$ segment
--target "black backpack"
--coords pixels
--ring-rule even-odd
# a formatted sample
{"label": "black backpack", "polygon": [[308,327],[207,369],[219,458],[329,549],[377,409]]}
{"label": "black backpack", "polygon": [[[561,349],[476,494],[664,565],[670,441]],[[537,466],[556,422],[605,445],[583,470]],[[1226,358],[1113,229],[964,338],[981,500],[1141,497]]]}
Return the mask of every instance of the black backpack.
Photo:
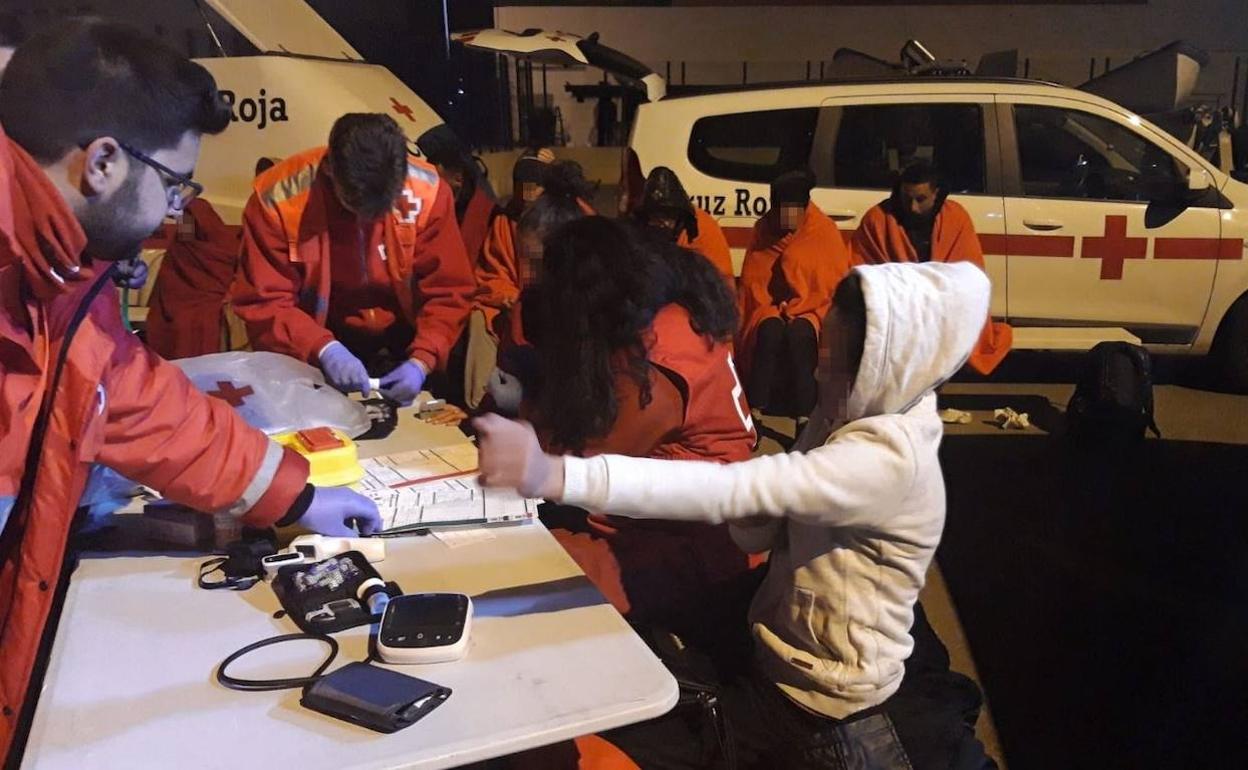
{"label": "black backpack", "polygon": [[1089,351],[1087,365],[1067,406],[1067,423],[1070,435],[1079,440],[1143,440],[1146,428],[1157,436],[1161,435],[1154,420],[1151,362],[1148,352],[1142,347],[1124,342],[1100,342]]}

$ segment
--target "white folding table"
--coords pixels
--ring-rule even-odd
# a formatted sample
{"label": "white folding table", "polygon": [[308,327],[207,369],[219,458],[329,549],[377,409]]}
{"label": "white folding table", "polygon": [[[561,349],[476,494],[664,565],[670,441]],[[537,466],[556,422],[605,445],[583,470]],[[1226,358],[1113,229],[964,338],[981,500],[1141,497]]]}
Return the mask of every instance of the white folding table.
{"label": "white folding table", "polygon": [[[473,595],[476,611],[468,654],[459,662],[395,668],[453,689],[450,699],[411,728],[386,736],[301,708],[298,691],[231,692],[214,681],[215,666],[231,652],[260,639],[297,630],[291,620],[274,618],[280,604],[265,584],[244,592],[199,590],[194,584],[201,557],[87,555],[73,575],[22,767],[40,770],[111,768],[444,768],[499,756],[659,716],[673,707],[679,694],[675,680],[539,523],[490,529],[488,539],[448,544],[431,535],[389,540],[387,558],[377,569],[408,592],[455,591]],[[230,668],[235,676],[266,678],[308,674],[325,653],[324,645],[303,640],[260,650]],[[364,455],[440,445],[463,435],[421,424],[404,410],[395,436],[360,447]],[[336,634],[342,648],[335,666],[368,656],[368,627]]]}

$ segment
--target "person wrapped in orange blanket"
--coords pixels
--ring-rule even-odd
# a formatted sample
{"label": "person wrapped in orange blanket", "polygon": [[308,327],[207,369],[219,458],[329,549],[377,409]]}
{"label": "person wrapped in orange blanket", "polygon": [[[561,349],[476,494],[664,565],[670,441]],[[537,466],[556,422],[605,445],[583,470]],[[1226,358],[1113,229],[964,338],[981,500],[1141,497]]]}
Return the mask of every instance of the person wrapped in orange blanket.
{"label": "person wrapped in orange blanket", "polygon": [[720,272],[731,285],[735,284],[730,248],[725,235],[713,216],[702,209],[694,206],[675,172],[663,165],[652,170],[645,183],[640,202],[633,214],[639,222],[654,229],[679,245],[703,256]]}
{"label": "person wrapped in orange blanket", "polygon": [[[850,255],[839,229],[810,199],[815,177],[808,169],[784,173],[771,184],[771,210],[755,224],[752,243],[745,258],[740,279],[739,296],[742,324],[737,344],[738,362],[746,377],[748,397],[757,417],[764,413],[782,413],[797,419],[801,428],[814,406],[817,394],[815,378],[819,332],[837,286],[850,269]],[[789,390],[787,403],[780,394],[786,385]]]}
{"label": "person wrapped in orange blanket", "polygon": [[[584,455],[611,453],[642,457],[728,462],[747,460],[756,438],[728,347],[737,321],[732,294],[714,269],[701,256],[603,217],[588,217],[561,226],[545,242],[540,281],[524,295],[525,328],[536,351],[542,377],[534,390],[526,386],[521,414],[531,420],[547,446]],[[581,509],[543,509],[542,517],[557,539],[616,608],[630,620],[693,633],[711,627],[721,600],[746,577],[751,563],[721,525],[629,521],[590,514]]]}
{"label": "person wrapped in orange blanket", "polygon": [[468,150],[457,143],[445,143],[430,151],[426,159],[437,169],[439,175],[449,186],[453,196],[456,217],[470,263],[476,267],[493,219],[498,207],[478,169],[476,160]]}
{"label": "person wrapped in orange blanket", "polygon": [[497,365],[488,382],[488,395],[480,407],[509,415],[519,413],[524,388],[534,386],[540,378],[540,371],[532,345],[527,340],[523,315],[523,299],[540,280],[546,238],[563,225],[586,216],[583,194],[585,182],[578,164],[553,163],[544,177],[543,193],[522,214],[516,226],[516,239],[520,296],[498,315],[491,331],[497,340]]}
{"label": "person wrapped in orange blanket", "polygon": [[554,156],[547,149],[535,154],[521,157],[514,166],[512,197],[506,206],[495,212],[474,273],[478,287],[468,324],[468,343],[465,368],[465,400],[469,409],[476,409],[485,395],[489,379],[495,369],[498,353],[500,315],[517,301],[523,288],[520,276],[521,261],[518,254],[517,226],[521,217],[543,193],[547,175],[552,172],[576,187],[579,204],[585,213],[593,213],[587,202],[591,189],[579,164],[572,161],[553,162]]}
{"label": "person wrapped in orange blanket", "polygon": [[[877,264],[889,262],[942,262],[969,261],[984,270],[983,251],[969,214],[960,204],[947,199],[948,192],[941,183],[937,172],[930,164],[921,161],[912,164],[903,171],[890,198],[873,207],[864,217],[852,240],[851,251],[854,264]],[[986,375],[991,373],[1008,353],[1012,343],[1012,328],[1004,322],[994,322],[990,316],[967,363],[977,372]]]}
{"label": "person wrapped in orange blanket", "polygon": [[[241,229],[227,225],[208,201],[198,198],[191,201],[171,234],[151,295],[145,337],[147,345],[167,360],[222,352],[231,348],[226,342],[228,327],[224,317],[226,301],[238,261],[241,244]],[[256,162],[256,177],[276,164],[274,159],[263,157]]]}

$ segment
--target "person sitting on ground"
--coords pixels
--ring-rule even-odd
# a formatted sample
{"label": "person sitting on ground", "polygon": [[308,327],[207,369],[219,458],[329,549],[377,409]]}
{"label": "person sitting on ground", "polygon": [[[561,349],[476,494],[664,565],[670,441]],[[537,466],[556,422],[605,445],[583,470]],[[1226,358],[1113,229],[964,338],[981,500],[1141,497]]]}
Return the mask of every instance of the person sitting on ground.
{"label": "person sitting on ground", "polygon": [[[889,262],[944,262],[967,261],[984,270],[983,251],[969,214],[960,204],[951,200],[935,169],[928,163],[921,161],[909,165],[900,176],[890,197],[867,212],[851,242],[851,253],[854,264],[879,264]],[[992,372],[1009,351],[1012,343],[1012,329],[1007,323],[993,321],[989,316],[968,363],[975,371],[985,375]]]}
{"label": "person sitting on ground", "polygon": [[413,403],[431,372],[443,368],[468,316],[475,285],[455,215],[451,190],[431,165],[408,153],[407,136],[390,116],[372,113],[349,113],[339,118],[331,129],[328,145],[298,153],[258,176],[243,213],[243,244],[238,272],[231,289],[232,310],[245,322],[254,349],[283,353],[320,366],[333,387],[371,395],[370,378],[379,378],[380,393],[401,405]]}
{"label": "person sitting on ground", "polygon": [[660,166],[652,170],[644,186],[640,203],[632,215],[641,223],[654,229],[670,240],[703,256],[735,287],[735,282],[730,247],[722,230],[712,215],[700,208],[694,206],[675,172],[666,167]]}
{"label": "person sitting on ground", "polygon": [[489,397],[487,406],[493,410],[513,414],[518,413],[523,391],[523,383],[536,384],[539,371],[535,354],[525,335],[522,307],[525,295],[540,279],[545,240],[562,225],[586,216],[584,200],[585,182],[578,164],[555,163],[550,165],[543,178],[543,193],[523,213],[516,224],[517,280],[521,291],[517,299],[499,312],[490,331],[498,342],[497,365],[488,382]]}
{"label": "person sitting on ground", "polygon": [[575,187],[575,194],[583,211],[592,214],[592,209],[587,202],[591,194],[591,186],[585,179],[580,165],[569,160],[556,164],[548,150],[519,158],[514,168],[512,197],[507,205],[495,213],[475,271],[478,288],[468,326],[468,345],[465,376],[465,399],[469,409],[476,409],[480,404],[497,364],[499,338],[497,332],[497,320],[501,313],[517,301],[522,288],[519,275],[520,263],[517,246],[517,227],[519,219],[543,194],[547,174],[556,166],[555,175]]}
{"label": "person sitting on ground", "polygon": [[455,204],[455,212],[470,263],[476,267],[497,205],[485,185],[481,183],[477,161],[468,151],[457,145],[449,144],[429,154],[428,159],[436,168],[440,177],[450,186]]}
{"label": "person sitting on ground", "polygon": [[[242,231],[226,224],[209,201],[198,197],[190,202],[171,231],[150,298],[145,333],[146,344],[167,360],[217,353],[239,347],[229,343],[226,301],[237,266]],[[263,157],[256,162],[255,173],[256,177],[276,164],[274,159]]]}
{"label": "person sitting on ground", "polygon": [[[522,413],[533,422],[547,447],[581,454],[616,453],[634,456],[733,462],[748,458],[756,437],[728,347],[737,319],[732,295],[716,271],[702,257],[598,216],[567,223],[546,240],[540,281],[525,297],[526,329],[531,332],[542,380],[526,391]],[[723,587],[749,569],[748,557],[730,541],[726,528],[697,523],[641,524],[564,509],[546,516],[557,538],[613,604],[634,623],[691,624],[706,616]]]}
{"label": "person sitting on ground", "polygon": [[[979,335],[991,292],[986,275],[970,264],[858,266],[839,287],[821,335],[819,401],[810,426],[792,453],[762,456],[738,463],[672,462],[606,454],[588,458],[548,455],[531,427],[491,414],[476,419],[482,483],[488,487],[514,487],[524,495],[624,516],[687,522],[729,522],[734,539],[749,552],[770,551],[769,569],[738,632],[753,632],[753,656],[723,671],[715,696],[729,728],[726,735],[742,767],[842,767],[841,756],[859,756],[864,767],[963,768],[992,767],[973,735],[974,705],[968,709],[963,687],[974,687],[963,676],[927,664],[908,667],[918,632],[911,632],[918,596],[942,534],[946,504],[938,451],[943,428],[936,411],[936,388],[961,367]],[[643,767],[703,767],[715,751],[679,712],[605,735]]]}
{"label": "person sitting on ground", "polygon": [[[800,431],[816,401],[815,373],[820,324],[830,305],[834,289],[850,268],[850,256],[838,227],[809,199],[815,177],[807,169],[784,173],[771,184],[771,210],[755,224],[752,243],[744,260],[739,289],[742,325],[737,344],[738,357],[746,379],[748,396],[757,420],[764,413],[796,417]],[[788,404],[782,404],[777,385],[790,390]]]}

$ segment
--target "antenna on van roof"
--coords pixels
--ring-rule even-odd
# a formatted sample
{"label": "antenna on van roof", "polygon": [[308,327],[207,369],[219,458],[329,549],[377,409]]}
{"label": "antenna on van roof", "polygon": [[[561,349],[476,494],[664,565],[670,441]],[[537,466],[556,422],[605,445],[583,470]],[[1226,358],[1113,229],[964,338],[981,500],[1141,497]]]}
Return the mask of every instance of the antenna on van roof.
{"label": "antenna on van roof", "polygon": [[205,11],[200,0],[194,0],[195,5],[204,24],[207,29],[209,34],[221,57],[227,57],[228,55],[223,45]]}
{"label": "antenna on van roof", "polygon": [[936,62],[936,58],[928,49],[915,39],[909,39],[903,46],[900,52],[899,57],[902,63],[907,69],[914,70]]}

